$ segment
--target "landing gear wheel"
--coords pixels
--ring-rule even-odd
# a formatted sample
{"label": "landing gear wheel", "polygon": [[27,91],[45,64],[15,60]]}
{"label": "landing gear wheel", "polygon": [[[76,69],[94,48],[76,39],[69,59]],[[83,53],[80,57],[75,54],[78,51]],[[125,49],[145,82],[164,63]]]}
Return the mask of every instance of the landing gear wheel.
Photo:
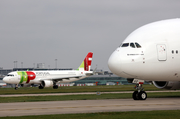
{"label": "landing gear wheel", "polygon": [[43,89],[44,87],[40,85],[39,88],[39,89]]}
{"label": "landing gear wheel", "polygon": [[133,92],[132,96],[134,100],[138,100],[139,99],[138,95],[138,91],[134,91],[134,94]]}
{"label": "landing gear wheel", "polygon": [[58,89],[58,85],[54,85],[53,88],[54,89]]}
{"label": "landing gear wheel", "polygon": [[138,94],[138,98],[141,100],[146,100],[147,96],[147,95],[145,91],[140,91]]}

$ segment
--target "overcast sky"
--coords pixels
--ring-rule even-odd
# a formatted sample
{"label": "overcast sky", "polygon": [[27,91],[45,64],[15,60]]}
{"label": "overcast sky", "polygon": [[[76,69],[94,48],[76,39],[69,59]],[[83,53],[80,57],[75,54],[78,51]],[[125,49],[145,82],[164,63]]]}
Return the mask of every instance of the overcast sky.
{"label": "overcast sky", "polygon": [[58,68],[70,68],[77,69],[88,52],[93,52],[94,54],[92,65],[92,69],[95,69],[96,65],[100,69],[109,70],[107,64],[108,59],[111,54],[131,32],[139,27],[148,23],[164,19],[179,18],[180,16],[180,0],[0,0],[0,67],[7,69],[14,67],[14,61],[18,61],[18,67],[21,67],[21,62],[23,62],[23,67],[33,67],[33,64],[41,63],[45,63],[46,68],[55,68],[55,59],[57,59]]}

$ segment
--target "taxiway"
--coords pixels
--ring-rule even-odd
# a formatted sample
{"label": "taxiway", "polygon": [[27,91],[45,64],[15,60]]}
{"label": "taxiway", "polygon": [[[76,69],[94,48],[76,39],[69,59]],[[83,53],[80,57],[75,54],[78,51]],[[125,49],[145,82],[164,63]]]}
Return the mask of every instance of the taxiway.
{"label": "taxiway", "polygon": [[117,99],[97,100],[84,100],[64,101],[56,101],[36,102],[28,102],[8,103],[0,103],[0,108],[1,106],[0,113],[0,117],[11,116],[15,116],[34,115],[39,115],[58,114],[62,114],[81,113],[87,113],[104,112],[123,111],[141,111],[160,110],[175,110],[180,109],[180,98],[148,98],[147,100],[143,101],[135,101],[132,99]]}

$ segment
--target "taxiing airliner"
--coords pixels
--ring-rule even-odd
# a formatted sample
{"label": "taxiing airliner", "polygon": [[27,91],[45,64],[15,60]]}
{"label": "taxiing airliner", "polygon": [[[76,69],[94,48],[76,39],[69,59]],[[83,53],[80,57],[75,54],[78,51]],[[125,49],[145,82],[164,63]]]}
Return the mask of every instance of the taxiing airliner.
{"label": "taxiing airliner", "polygon": [[47,71],[16,71],[6,74],[8,75],[4,77],[3,80],[6,83],[12,84],[16,84],[15,90],[16,89],[18,89],[18,84],[20,84],[23,86],[29,86],[33,84],[39,84],[39,89],[43,89],[45,87],[49,87],[53,86],[54,89],[57,89],[58,87],[57,82],[66,83],[79,80],[90,76],[93,75],[93,71],[90,71],[93,54],[92,52],[89,52],[82,63],[81,64],[77,70],[67,70],[59,71],[61,70]]}
{"label": "taxiing airliner", "polygon": [[146,92],[143,90],[142,85],[145,81],[151,81],[157,88],[164,89],[180,89],[180,19],[179,18],[175,19],[172,19],[159,21],[148,24],[141,27],[136,30],[129,35],[122,43],[111,55],[108,61],[108,66],[111,71],[115,74],[121,77],[127,78],[128,82],[134,83],[136,84],[134,92],[132,96],[134,100],[146,100],[147,96]]}

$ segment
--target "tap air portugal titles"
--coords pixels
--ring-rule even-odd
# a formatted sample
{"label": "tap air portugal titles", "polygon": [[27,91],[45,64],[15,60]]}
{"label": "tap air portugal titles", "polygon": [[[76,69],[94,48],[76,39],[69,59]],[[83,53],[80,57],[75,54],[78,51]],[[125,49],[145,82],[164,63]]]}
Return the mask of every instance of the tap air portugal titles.
{"label": "tap air portugal titles", "polygon": [[81,64],[77,70],[67,70],[59,71],[61,70],[47,71],[18,71],[12,72],[8,74],[3,79],[4,82],[11,84],[17,84],[15,88],[16,89],[18,88],[18,84],[20,84],[25,87],[34,84],[39,84],[39,89],[43,89],[44,87],[48,87],[53,86],[54,89],[57,89],[58,87],[58,85],[56,85],[57,82],[66,83],[79,80],[87,77],[93,75],[93,71],[90,71],[93,54],[92,52],[89,52],[82,63]]}
{"label": "tap air portugal titles", "polygon": [[180,19],[171,19],[159,21],[145,25],[139,28],[130,34],[122,43],[111,55],[108,61],[108,65],[110,70],[115,74],[119,76],[127,78],[128,82],[134,83],[136,84],[134,92],[132,96],[134,100],[144,100],[148,97],[145,91],[143,91],[142,84],[146,81],[151,81],[157,88],[164,89],[180,89]]}

